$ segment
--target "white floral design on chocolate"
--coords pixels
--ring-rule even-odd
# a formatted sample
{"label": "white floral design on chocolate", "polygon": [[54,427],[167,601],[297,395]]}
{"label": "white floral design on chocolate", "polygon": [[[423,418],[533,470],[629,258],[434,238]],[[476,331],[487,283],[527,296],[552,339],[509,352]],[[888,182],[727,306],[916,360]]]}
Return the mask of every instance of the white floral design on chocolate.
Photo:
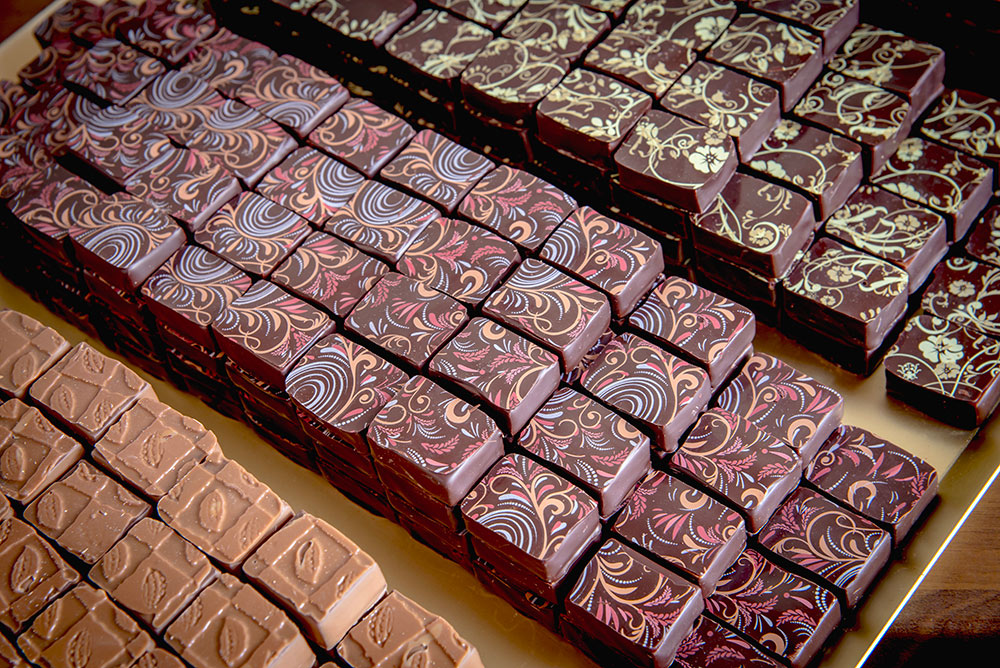
{"label": "white floral design on chocolate", "polygon": [[736,12],[735,4],[729,0],[645,0],[633,3],[625,17],[623,24],[633,30],[655,36],[665,38],[692,49],[701,50],[711,45],[727,28]]}
{"label": "white floral design on chocolate", "polygon": [[817,196],[822,196],[825,191],[833,186],[841,171],[849,167],[858,157],[858,147],[847,139],[785,119],[781,121],[750,162],[752,168],[799,187]]}
{"label": "white floral design on chocolate", "polygon": [[676,166],[678,160],[686,162],[700,174],[717,174],[726,163],[731,154],[732,148],[726,144],[727,136],[720,132],[689,123],[678,117],[671,117],[666,123],[658,124],[647,117],[643,117],[636,125],[634,136],[627,145],[629,155],[639,157],[646,162],[645,169],[668,183],[679,183],[684,176],[683,170]]}
{"label": "white floral design on chocolate", "polygon": [[1000,268],[968,259],[953,257],[938,265],[935,271],[935,278],[924,295],[922,305],[924,311],[996,338],[1000,338],[1000,312],[997,307],[1000,302]]}
{"label": "white floral design on chocolate", "polygon": [[896,137],[906,127],[910,108],[909,104],[899,96],[868,83],[853,80],[834,72],[826,72],[809,90],[795,107],[794,112],[797,116],[821,125],[853,139],[872,144]]}
{"label": "white floral design on chocolate", "polygon": [[921,127],[923,134],[932,139],[983,158],[1000,159],[1000,101],[967,90],[951,90],[941,98]]}
{"label": "white floral design on chocolate", "polygon": [[682,75],[669,89],[662,102],[665,108],[693,119],[713,129],[726,132],[734,137],[739,137],[743,131],[750,127],[778,96],[777,91],[765,84],[722,67],[704,62],[699,62]]}
{"label": "white floral design on chocolate", "polygon": [[492,33],[478,24],[460,20],[443,11],[427,10],[393,36],[386,46],[386,51],[393,56],[411,65],[420,71],[438,79],[447,80],[458,77],[473,60],[483,47],[492,40]]}
{"label": "white floral design on chocolate", "polygon": [[541,104],[540,111],[544,109],[546,115],[553,119],[601,141],[616,141],[621,139],[628,130],[648,99],[646,95],[616,80],[578,69],[573,71],[554,89],[547,95]]}
{"label": "white floral design on chocolate", "polygon": [[909,93],[909,83],[917,81],[932,67],[937,59],[944,56],[943,51],[935,46],[914,40],[899,33],[866,24],[860,24],[851,34],[836,55],[828,64],[828,68],[856,79],[860,79],[896,92]]}
{"label": "white floral design on chocolate", "polygon": [[821,47],[820,38],[803,29],[775,21],[765,17],[746,14],[736,19],[713,46],[709,53],[709,59],[773,80],[777,78],[784,79],[794,75]]}

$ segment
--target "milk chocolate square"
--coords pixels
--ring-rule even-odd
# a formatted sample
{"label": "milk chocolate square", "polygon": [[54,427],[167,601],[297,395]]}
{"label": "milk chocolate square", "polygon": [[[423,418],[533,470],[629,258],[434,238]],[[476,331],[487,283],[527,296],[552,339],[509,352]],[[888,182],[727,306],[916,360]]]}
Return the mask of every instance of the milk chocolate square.
{"label": "milk chocolate square", "polygon": [[503,28],[502,36],[532,47],[541,47],[546,48],[571,61],[578,59],[610,26],[610,21],[606,15],[569,2],[551,2],[540,0],[529,0],[515,17]]}
{"label": "milk chocolate square", "polygon": [[390,161],[415,135],[416,131],[404,120],[364,99],[352,98],[333,115],[316,128],[308,137],[309,144],[341,160],[369,178],[374,178],[384,165]]}
{"label": "milk chocolate square", "polygon": [[210,583],[220,574],[204,554],[162,522],[151,518],[143,518],[107,553],[90,570],[89,579],[108,594],[112,599],[159,634]]}
{"label": "milk chocolate square", "polygon": [[318,227],[348,202],[365,180],[361,173],[313,149],[303,146],[287,157],[283,162],[268,173],[256,187],[257,192],[274,202],[295,212]]}
{"label": "milk chocolate square", "polygon": [[80,342],[33,384],[29,392],[31,399],[41,405],[64,427],[83,438],[89,443],[96,443],[121,414],[141,398],[157,398],[151,386],[125,365],[98,352],[84,342]]}
{"label": "milk chocolate square", "polygon": [[969,154],[987,163],[992,167],[996,181],[996,187],[1000,187],[1000,101],[973,91],[952,89],[945,92],[921,124],[920,129],[925,136],[938,142]]}
{"label": "milk chocolate square", "polygon": [[69,349],[69,344],[57,331],[24,314],[4,308],[0,313],[0,394],[9,397],[23,398],[27,395],[29,386],[63,356]]}
{"label": "milk chocolate square", "polygon": [[311,639],[327,650],[332,650],[348,632],[386,593],[386,582],[378,565],[352,541],[326,522],[307,513],[299,513],[255,551],[244,564],[243,571],[252,581],[284,605],[291,614],[298,619]]}
{"label": "milk chocolate square", "polygon": [[30,668],[30,666],[13,643],[5,637],[0,637],[0,661],[3,661],[5,666],[9,668]]}
{"label": "milk chocolate square", "polygon": [[973,230],[966,241],[965,252],[974,260],[1000,267],[1000,205],[995,204],[986,210],[975,224]]}
{"label": "milk chocolate square", "polygon": [[103,38],[83,53],[81,57],[68,63],[62,74],[67,87],[107,104],[118,105],[128,103],[147,85],[166,72],[164,64],[114,39]]}
{"label": "milk chocolate square", "polygon": [[664,37],[650,38],[649,34],[624,25],[616,28],[595,46],[586,56],[585,65],[642,90],[659,99],[694,61],[697,54],[690,49]]}
{"label": "milk chocolate square", "polygon": [[568,59],[543,46],[531,46],[519,40],[498,37],[485,46],[462,74],[460,82],[463,99],[472,107],[509,120],[522,121],[532,118],[536,104],[556,87],[568,71]]}
{"label": "milk chocolate square", "polygon": [[702,51],[711,45],[727,28],[736,14],[736,3],[726,0],[648,0],[631,5],[622,24],[654,37],[664,37],[696,51]]}
{"label": "milk chocolate square", "polygon": [[926,313],[955,322],[971,330],[996,338],[1000,338],[1000,324],[994,316],[1000,307],[1000,268],[959,257],[951,257],[935,267],[933,278],[923,297],[922,306]]}
{"label": "milk chocolate square", "polygon": [[184,664],[176,655],[171,652],[161,648],[155,647],[138,658],[129,668],[184,668]]}
{"label": "milk chocolate square", "polygon": [[679,668],[700,668],[720,660],[731,660],[733,664],[747,668],[776,668],[780,665],[744,638],[716,622],[712,618],[702,615],[696,622],[693,631],[682,641],[675,654],[674,664]]}
{"label": "milk chocolate square", "polygon": [[293,514],[286,502],[234,461],[217,456],[204,461],[187,472],[157,504],[157,513],[170,527],[229,570],[234,570],[272,533]]}
{"label": "milk chocolate square", "polygon": [[83,449],[80,444],[54,427],[37,408],[31,407],[14,398],[0,405],[0,493],[23,505],[29,504],[47,487],[68,471],[83,456]]}

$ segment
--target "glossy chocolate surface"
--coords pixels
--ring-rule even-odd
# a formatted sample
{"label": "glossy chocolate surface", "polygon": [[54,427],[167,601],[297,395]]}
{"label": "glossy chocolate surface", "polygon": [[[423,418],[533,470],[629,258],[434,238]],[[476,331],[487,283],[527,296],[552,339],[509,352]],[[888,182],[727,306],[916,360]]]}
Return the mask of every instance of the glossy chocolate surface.
{"label": "glossy chocolate surface", "polygon": [[114,39],[105,38],[83,53],[81,57],[69,63],[63,71],[63,77],[67,84],[79,91],[110,104],[123,104],[129,102],[144,87],[166,71],[162,63]]}
{"label": "glossy chocolate surface", "polygon": [[560,56],[573,60],[581,56],[600,36],[611,25],[608,16],[571,2],[548,2],[541,0],[529,0],[520,11],[502,30],[502,36],[530,46],[547,48]]}
{"label": "glossy chocolate surface", "polygon": [[925,136],[956,149],[970,154],[992,165],[996,177],[1000,178],[1000,128],[1000,101],[975,92],[961,89],[946,90],[919,128]]}
{"label": "glossy chocolate surface", "polygon": [[0,493],[11,500],[26,505],[75,465],[83,455],[83,448],[78,442],[60,431],[36,408],[27,405],[15,398],[0,404]]}
{"label": "glossy chocolate surface", "polygon": [[69,344],[57,331],[24,314],[14,311],[6,309],[0,311],[0,392],[3,396],[23,398],[27,395],[29,385],[60,359],[69,349]]}
{"label": "glossy chocolate surface", "polygon": [[373,178],[416,134],[415,130],[407,123],[396,115],[386,111],[366,100],[352,98],[308,136],[308,143],[340,159],[369,178]]}
{"label": "glossy chocolate surface", "polygon": [[463,72],[460,80],[463,99],[474,107],[508,119],[521,120],[531,118],[537,103],[556,87],[568,71],[568,60],[549,49],[541,46],[532,46],[518,40],[498,37],[486,45]]}
{"label": "glossy chocolate surface", "polygon": [[585,61],[586,65],[598,71],[621,80],[646,92],[659,99],[694,61],[697,55],[691,50],[665,37],[650,39],[648,34],[625,25],[617,27],[588,52]]}
{"label": "glossy chocolate surface", "polygon": [[236,34],[221,26],[214,35],[200,42],[190,53],[182,70],[198,77],[227,97],[233,97],[240,86],[259,69],[268,65],[276,56],[275,52],[265,45]]}
{"label": "glossy chocolate surface", "polygon": [[[476,23],[459,19],[444,11],[424,10],[394,35],[386,44],[386,52],[413,70],[417,77],[450,86],[462,73],[483,47],[493,39],[493,33]],[[412,84],[416,86],[420,79],[415,79]]]}
{"label": "glossy chocolate surface", "polygon": [[973,331],[977,331],[995,338],[1000,338],[1000,325],[994,317],[1000,307],[1000,269],[990,265],[954,256],[935,267],[933,279],[923,296],[922,307],[926,313],[955,322]]}
{"label": "glossy chocolate surface", "polygon": [[364,181],[362,174],[314,149],[304,147],[298,149],[265,176],[256,189],[261,195],[294,212],[318,226],[347,203]]}
{"label": "glossy chocolate surface", "polygon": [[675,654],[675,665],[679,668],[702,668],[718,661],[726,662],[731,660],[733,664],[749,668],[775,668],[779,665],[747,640],[706,616],[701,616],[697,620],[693,631],[682,641]]}
{"label": "glossy chocolate surface", "polygon": [[431,4],[450,10],[454,13],[492,29],[497,29],[512,16],[525,4],[526,0],[432,0]]}
{"label": "glossy chocolate surface", "polygon": [[623,24],[636,31],[657,37],[664,37],[696,51],[702,51],[711,45],[726,29],[736,14],[736,4],[728,0],[652,0],[633,4],[626,14]]}
{"label": "glossy chocolate surface", "polygon": [[311,16],[345,38],[373,47],[380,47],[408,20],[416,13],[417,9],[413,0],[383,0],[377,3],[373,3],[362,0],[339,0],[335,2],[317,2]]}
{"label": "glossy chocolate surface", "polygon": [[39,533],[28,524],[12,516],[0,520],[0,602],[0,623],[13,633],[19,633],[30,620],[63,593],[79,581],[79,575]]}
{"label": "glossy chocolate surface", "polygon": [[977,221],[965,244],[965,252],[974,260],[1000,267],[1000,205],[995,204],[987,209]]}
{"label": "glossy chocolate surface", "polygon": [[226,100],[203,81],[191,74],[180,71],[170,71],[155,79],[138,94],[129,106],[150,118],[153,124],[180,143],[185,143],[198,133],[214,112],[220,109],[226,104]]}

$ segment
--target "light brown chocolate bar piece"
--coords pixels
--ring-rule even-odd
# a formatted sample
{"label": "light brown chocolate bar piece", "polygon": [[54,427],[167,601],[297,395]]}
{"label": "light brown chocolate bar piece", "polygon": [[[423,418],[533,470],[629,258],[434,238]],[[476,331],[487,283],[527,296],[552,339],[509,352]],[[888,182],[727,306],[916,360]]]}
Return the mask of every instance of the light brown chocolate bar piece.
{"label": "light brown chocolate bar piece", "polygon": [[9,500],[6,496],[0,494],[0,522],[14,516],[13,510]]}
{"label": "light brown chocolate bar piece", "polygon": [[145,495],[155,501],[165,495],[189,470],[212,454],[221,454],[216,435],[194,419],[183,415],[169,406],[156,400],[143,398],[124,413],[95,446],[93,456],[100,463],[106,466]]}
{"label": "light brown chocolate bar piece", "polygon": [[0,634],[0,666],[7,668],[30,668],[30,666],[13,644]]}
{"label": "light brown chocolate bar piece", "polygon": [[9,309],[0,310],[0,397],[11,397],[24,398],[31,384],[69,350],[69,344],[58,332],[23,314]]}
{"label": "light brown chocolate bar piece", "polygon": [[59,430],[36,408],[27,405],[15,397],[0,405],[0,492],[18,503],[29,504],[48,486],[68,471],[83,455],[82,445]]}
{"label": "light brown chocolate bar piece", "polygon": [[90,580],[106,592],[121,606],[159,633],[193,600],[198,593],[218,576],[218,571],[204,554],[162,522],[151,518],[144,518],[131,528],[126,536],[101,558],[89,574]]}
{"label": "light brown chocolate bar piece", "polygon": [[144,654],[128,667],[131,668],[186,668],[180,659],[170,652],[161,648],[154,648]]}
{"label": "light brown chocolate bar piece", "polygon": [[149,514],[150,505],[83,459],[67,474],[48,488],[24,510],[24,518],[64,549],[88,564],[95,563],[140,519]]}
{"label": "light brown chocolate bar piece", "polygon": [[248,577],[300,621],[305,631],[317,644],[330,651],[359,619],[371,609],[386,592],[386,582],[380,569],[373,559],[339,531],[324,521],[307,513],[300,513],[259,547],[246,561],[242,569]]}
{"label": "light brown chocolate bar piece", "polygon": [[402,668],[408,666],[433,666],[437,668],[482,668],[483,664],[476,649],[458,635],[446,620],[429,612],[394,590],[351,630],[337,648],[337,655],[352,668]]}
{"label": "light brown chocolate bar piece", "polygon": [[12,517],[0,522],[0,622],[14,633],[19,632],[30,619],[52,601],[79,581],[79,575],[35,529],[21,520]]}
{"label": "light brown chocolate bar piece", "polygon": [[158,502],[157,511],[166,523],[204,552],[230,570],[234,570],[272,533],[293,515],[290,506],[236,462],[220,456],[213,456],[193,468]]}
{"label": "light brown chocolate bar piece", "polygon": [[114,604],[105,593],[86,583],[81,583],[49,606],[18,639],[18,645],[28,660],[45,668],[64,668],[68,666],[84,666],[88,668],[112,668],[129,665],[135,659],[154,647],[154,641],[137,623]]}
{"label": "light brown chocolate bar piece", "polygon": [[29,393],[32,399],[46,408],[63,426],[92,444],[99,440],[120,415],[142,397],[156,399],[155,393],[150,385],[125,365],[100,353],[85,342],[80,342],[31,386]]}
{"label": "light brown chocolate bar piece", "polygon": [[203,591],[195,600],[166,630],[164,639],[186,661],[196,668],[308,668],[314,665],[315,657],[306,640],[285,614],[251,586],[243,583],[231,575],[225,573]]}

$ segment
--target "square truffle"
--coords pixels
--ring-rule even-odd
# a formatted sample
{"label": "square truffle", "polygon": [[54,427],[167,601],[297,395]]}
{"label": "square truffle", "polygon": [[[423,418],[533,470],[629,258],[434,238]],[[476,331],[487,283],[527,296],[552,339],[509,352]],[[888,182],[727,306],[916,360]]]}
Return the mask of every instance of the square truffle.
{"label": "square truffle", "polygon": [[1000,101],[975,92],[961,89],[952,89],[945,92],[921,124],[920,130],[928,138],[969,154],[990,165],[994,172],[996,188],[1000,188]]}
{"label": "square truffle", "polygon": [[701,588],[705,596],[710,596],[724,572],[736,561],[746,544],[745,523],[739,514],[700,491],[672,476],[659,471],[653,471],[632,494],[614,525],[614,533],[626,541],[641,548],[661,562],[678,571]]}
{"label": "square truffle", "polygon": [[680,438],[708,403],[711,395],[711,386],[708,375],[705,371],[630,333],[625,333],[614,338],[581,376],[580,383],[583,389],[598,400],[621,412],[628,419],[645,430],[652,438],[658,450],[669,453],[677,449]]}
{"label": "square truffle", "polygon": [[1000,304],[1000,268],[959,257],[952,257],[939,264],[935,269],[933,278],[923,297],[922,304],[923,310],[929,314],[955,322],[973,331],[977,331],[996,339],[1000,338],[1000,326],[995,317]]}
{"label": "square truffle", "polygon": [[299,513],[258,548],[243,565],[244,574],[283,605],[302,625],[311,639],[325,649],[332,650],[361,618],[386,594],[386,581],[377,563],[347,537],[326,522],[307,513]]}
{"label": "square truffle", "polygon": [[726,627],[719,624],[709,617],[702,615],[697,620],[693,630],[681,643],[675,653],[674,664],[678,668],[701,668],[719,659],[715,657],[725,657],[736,665],[746,668],[776,668],[780,665],[754,645]]}
{"label": "square truffle", "polygon": [[87,564],[94,564],[138,521],[150,513],[150,505],[130,492],[126,488],[85,461],[80,461],[64,477],[51,485],[24,510],[24,519],[65,550]]}
{"label": "square truffle", "polygon": [[270,489],[236,462],[217,455],[194,466],[157,502],[157,511],[161,519],[174,530],[227,569],[235,570],[264,540],[293,515],[290,507]]}
{"label": "square truffle", "polygon": [[178,65],[196,44],[210,35],[215,31],[216,25],[213,15],[199,6],[182,0],[175,0],[168,2],[157,2],[140,6],[131,17],[122,21],[118,26],[118,33],[128,42],[147,53],[173,66]]}
{"label": "square truffle", "polygon": [[858,24],[861,4],[858,0],[820,0],[804,4],[789,0],[751,0],[749,5],[752,10],[771,16],[778,20],[785,21],[806,29],[820,37],[823,43],[823,61],[829,60]]}
{"label": "square truffle", "polygon": [[648,0],[632,4],[625,16],[623,23],[634,30],[648,34],[654,37],[663,37],[696,51],[702,51],[709,47],[727,28],[737,13],[736,3],[728,0]]}
{"label": "square truffle", "polygon": [[611,26],[607,15],[570,2],[552,2],[545,0],[529,0],[511,21],[506,24],[502,32],[503,37],[517,41],[531,47],[543,47],[571,61],[578,59]]}
{"label": "square truffle", "polygon": [[546,47],[530,46],[520,41],[498,37],[485,46],[462,73],[460,83],[463,99],[472,107],[509,120],[520,121],[533,117],[536,104],[556,87],[568,71],[569,61]]}
{"label": "square truffle", "polygon": [[863,517],[842,507],[814,491],[801,487],[788,498],[758,535],[758,543],[766,551],[814,574],[850,608],[855,607],[888,561],[892,545],[891,535]]}
{"label": "square truffle", "polygon": [[303,146],[290,155],[278,166],[268,173],[256,187],[258,193],[308,220],[317,227],[348,202],[365,180],[362,175],[351,168],[313,149]]}
{"label": "square truffle", "polygon": [[649,438],[621,417],[593,400],[568,387],[562,387],[539,409],[519,435],[518,442],[519,447],[550,465],[597,499],[601,518],[607,518],[617,511],[636,485],[650,470]]}
{"label": "square truffle", "polygon": [[989,264],[1000,267],[1000,204],[995,204],[986,210],[975,224],[973,230],[965,242],[965,253],[975,261]]}
{"label": "square truffle", "polygon": [[110,106],[99,111],[86,119],[67,139],[65,149],[73,159],[100,176],[109,179],[120,187],[135,170],[159,159],[161,155],[168,154],[173,146],[168,137],[153,124],[148,116],[135,107]]}
{"label": "square truffle", "polygon": [[351,40],[357,44],[349,45],[349,49],[382,47],[392,35],[416,13],[417,9],[414,0],[381,0],[375,4],[366,0],[337,0],[333,2],[318,2],[310,17],[332,29],[334,34],[343,40]]}
{"label": "square truffle", "polygon": [[382,168],[415,136],[416,132],[406,121],[364,99],[352,98],[333,115],[316,128],[308,137],[309,144],[341,160],[369,178],[374,178]]}
{"label": "square truffle", "polygon": [[199,132],[214,113],[226,106],[226,99],[200,79],[188,73],[179,71],[170,71],[154,80],[138,94],[129,106],[151,119],[152,123],[178,143],[185,144]]}
{"label": "square truffle", "polygon": [[469,320],[466,308],[454,299],[402,274],[391,272],[381,278],[359,302],[345,320],[345,328],[387,353],[389,357],[400,360],[407,367],[419,370],[424,368],[429,359]]}
{"label": "square truffle", "polygon": [[400,71],[414,89],[425,84],[432,94],[449,95],[457,91],[458,80],[463,71],[494,35],[491,31],[473,22],[463,20],[443,11],[428,9],[419,14],[388,41],[385,48],[387,53],[401,63]]}
{"label": "square truffle", "polygon": [[900,544],[936,496],[938,487],[938,476],[936,470],[922,459],[871,432],[859,427],[842,425],[829,438],[812,463],[806,477],[809,483],[825,494],[870,519],[892,533],[896,544]]}
{"label": "square truffle", "polygon": [[696,59],[696,52],[665,37],[650,38],[649,34],[634,30],[625,24],[616,28],[587,53],[585,65],[597,71],[620,80],[651,95],[659,99],[667,90]]}
{"label": "square truffle", "polygon": [[432,0],[430,4],[447,9],[456,14],[491,29],[496,30],[512,16],[525,4],[526,0]]}
{"label": "square truffle", "polygon": [[198,43],[188,56],[181,70],[199,78],[227,97],[233,98],[241,85],[259,69],[267,65],[278,56],[271,48],[259,42],[253,41],[236,34],[224,27],[220,27],[214,35]]}
{"label": "square truffle", "polygon": [[36,408],[27,405],[15,398],[0,404],[0,493],[19,504],[26,505],[32,502],[39,494],[63,475],[83,457],[83,448],[78,442],[62,433]]}
{"label": "square truffle", "polygon": [[4,309],[0,311],[0,396],[25,398],[30,385],[61,358],[69,349],[69,344],[57,331],[28,316],[14,310]]}
{"label": "square truffle", "polygon": [[429,375],[455,384],[482,402],[495,413],[495,417],[510,435],[518,432],[559,384],[559,360],[555,355],[523,338],[507,328],[483,318],[473,318],[458,335],[442,348],[429,365]]}
{"label": "square truffle", "polygon": [[66,86],[94,99],[115,105],[127,104],[149,83],[166,72],[164,64],[114,39],[104,38],[81,54],[79,58],[68,63],[62,73]]}
{"label": "square truffle", "polygon": [[204,554],[162,522],[151,518],[143,518],[90,569],[89,578],[116,602],[159,634],[219,573]]}

